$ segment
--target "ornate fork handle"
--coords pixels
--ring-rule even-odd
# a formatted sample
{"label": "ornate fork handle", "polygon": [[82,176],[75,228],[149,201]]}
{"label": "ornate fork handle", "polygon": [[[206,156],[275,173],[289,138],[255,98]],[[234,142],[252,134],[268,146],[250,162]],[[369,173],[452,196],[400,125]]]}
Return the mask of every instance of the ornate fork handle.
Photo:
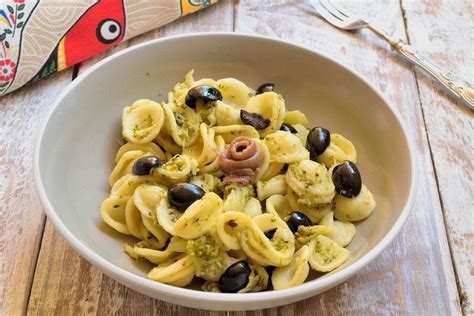
{"label": "ornate fork handle", "polygon": [[442,69],[442,68],[426,58],[420,55],[409,45],[400,40],[392,44],[393,49],[397,51],[411,62],[417,65],[429,73],[434,77],[450,92],[456,97],[460,98],[468,107],[474,110],[474,88],[469,87],[467,83],[457,78],[451,73]]}
{"label": "ornate fork handle", "polygon": [[401,40],[395,40],[389,36],[383,31],[370,24],[365,25],[377,35],[388,42],[394,50],[398,52],[413,64],[417,65],[433,76],[436,79],[455,97],[459,99],[468,107],[474,111],[474,90],[469,84],[453,75],[452,73],[444,70],[433,62],[424,57],[419,55],[412,47]]}

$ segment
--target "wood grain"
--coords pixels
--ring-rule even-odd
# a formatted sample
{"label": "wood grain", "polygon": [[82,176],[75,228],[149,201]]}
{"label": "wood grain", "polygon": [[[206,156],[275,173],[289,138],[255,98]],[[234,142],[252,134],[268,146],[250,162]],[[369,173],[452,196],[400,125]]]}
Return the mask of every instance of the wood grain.
{"label": "wood grain", "polygon": [[[211,313],[204,311],[199,311],[177,306],[153,299],[128,288],[103,274],[77,254],[55,230],[48,220],[45,229],[28,308],[28,313],[32,315],[54,314],[58,315],[107,314],[134,314],[138,315],[149,314],[171,315],[176,314],[209,315],[225,315],[226,313]],[[97,56],[81,65],[79,69],[80,73],[96,62],[115,52],[138,43],[163,36],[191,32],[216,30],[231,31],[233,11],[232,2],[223,2],[201,12],[182,19],[164,27],[133,39]]]}
{"label": "wood grain", "polygon": [[[474,111],[468,109],[459,104],[440,89],[438,85],[425,78],[421,72],[417,71],[418,87],[433,160],[435,165],[437,181],[441,196],[442,205],[461,296],[461,305],[465,314],[474,314],[474,165]],[[436,62],[474,84],[474,1],[458,1],[455,6],[445,1],[402,1],[403,7],[406,12],[407,30],[411,43],[422,53],[430,57]]]}
{"label": "wood grain", "polygon": [[[422,118],[416,82],[413,72],[390,51],[387,45],[368,32],[363,31],[355,34],[340,31],[330,26],[314,15],[306,1],[266,1],[267,9],[262,10],[260,5],[250,0],[241,0],[236,9],[236,31],[263,34],[280,38],[309,47],[328,55],[360,73],[378,88],[398,109],[409,129],[408,134],[415,141],[418,167],[425,172],[420,179],[415,207],[405,227],[389,249],[380,257],[349,281],[317,297],[289,307],[261,312],[248,312],[249,315],[273,315],[281,312],[287,315],[340,314],[436,314],[458,314],[460,310],[456,286],[453,274],[436,184]],[[399,3],[394,1],[358,1],[353,11],[362,14],[394,36],[405,39],[404,21]],[[344,1],[343,5],[350,7],[350,1]]]}
{"label": "wood grain", "polygon": [[[31,151],[38,124],[61,88],[71,79],[71,70],[0,99],[0,198],[3,202],[0,209],[0,314],[12,315],[26,311],[31,286],[28,314],[77,314],[244,315],[248,315],[437,314],[460,314],[461,308],[446,233],[447,228],[465,314],[472,314],[473,283],[473,239],[472,204],[474,193],[472,174],[473,128],[472,113],[454,105],[452,101],[415,73],[380,41],[367,32],[347,33],[336,30],[316,16],[306,1],[270,0],[261,1],[241,0],[228,0],[196,14],[122,44],[82,64],[78,73],[112,53],[140,42],[161,36],[199,31],[236,31],[269,35],[304,45],[331,56],[360,73],[377,87],[399,110],[416,145],[417,164],[422,171],[415,207],[405,227],[390,247],[377,259],[347,282],[316,297],[284,307],[247,313],[216,313],[183,308],[144,296],[107,277],[80,257],[54,229],[48,220],[45,225],[39,202],[34,193],[31,171]],[[472,38],[474,11],[469,1],[431,1],[417,2],[408,0],[358,1],[343,0],[341,4],[347,6],[355,3],[352,9],[370,19],[393,36],[410,40],[433,57],[466,77],[472,77],[473,61],[469,41],[459,36],[464,26],[471,27],[465,33]]]}
{"label": "wood grain", "polygon": [[26,309],[29,294],[45,220],[41,205],[36,195],[33,179],[32,163],[33,151],[40,124],[51,106],[54,99],[61,90],[71,81],[73,71],[66,71],[6,96],[0,99],[0,215],[0,315],[15,315],[23,313]]}

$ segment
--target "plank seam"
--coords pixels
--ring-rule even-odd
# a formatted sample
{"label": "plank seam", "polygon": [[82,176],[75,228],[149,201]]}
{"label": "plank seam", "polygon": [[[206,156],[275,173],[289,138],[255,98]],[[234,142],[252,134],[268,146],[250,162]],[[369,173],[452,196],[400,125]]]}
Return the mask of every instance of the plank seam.
{"label": "plank seam", "polygon": [[28,294],[26,298],[26,303],[24,306],[23,315],[26,315],[29,309],[30,305],[30,300],[32,292],[36,272],[38,265],[39,258],[43,243],[44,235],[46,224],[46,216],[43,209],[42,210],[42,221],[40,231],[41,237],[39,238],[36,256],[34,256],[34,268],[31,275],[31,279],[29,281],[29,289]]}
{"label": "plank seam", "polygon": [[[437,190],[440,203],[440,207],[442,212],[442,216],[448,247],[450,254],[450,259],[454,274],[458,297],[458,304],[460,304],[461,310],[465,315],[464,311],[468,306],[469,304],[466,299],[466,295],[463,290],[460,283],[458,273],[455,262],[450,238],[449,237],[449,232],[447,228],[447,224],[445,216],[445,211],[443,199],[441,195],[439,182],[439,178],[438,176],[431,144],[430,135],[427,129],[427,125],[424,110],[419,83],[419,78],[417,69],[415,67],[411,66],[415,79],[416,88],[420,105],[421,115],[425,128],[425,132],[432,166]],[[403,4],[403,0],[400,0],[400,6],[403,19],[404,27],[407,41],[411,46],[411,42],[408,30],[408,26],[405,7],[404,9]]]}

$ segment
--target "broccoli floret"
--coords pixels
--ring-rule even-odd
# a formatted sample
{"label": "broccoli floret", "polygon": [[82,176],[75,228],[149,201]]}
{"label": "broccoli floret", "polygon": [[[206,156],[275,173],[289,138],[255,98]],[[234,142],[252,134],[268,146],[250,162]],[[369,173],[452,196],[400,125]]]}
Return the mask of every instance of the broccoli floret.
{"label": "broccoli floret", "polygon": [[196,269],[196,276],[200,277],[206,280],[213,281],[217,281],[222,273],[223,273],[229,264],[230,258],[224,248],[210,235],[207,234],[193,240],[188,240],[186,247],[186,253],[191,257]]}

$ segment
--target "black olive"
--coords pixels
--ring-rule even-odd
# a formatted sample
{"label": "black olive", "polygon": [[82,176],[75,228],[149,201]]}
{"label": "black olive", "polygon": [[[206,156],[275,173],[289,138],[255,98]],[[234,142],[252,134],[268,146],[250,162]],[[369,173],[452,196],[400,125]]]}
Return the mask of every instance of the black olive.
{"label": "black olive", "polygon": [[355,164],[350,161],[346,160],[341,164],[337,166],[333,169],[332,178],[337,193],[346,197],[351,198],[358,195],[360,192],[362,187],[362,183],[361,176]]}
{"label": "black olive", "polygon": [[138,159],[134,164],[132,169],[132,173],[139,176],[150,175],[153,168],[156,168],[163,164],[163,161],[157,157],[153,156],[146,156]]}
{"label": "black olive", "polygon": [[251,270],[247,261],[243,260],[230,265],[227,269],[221,276],[218,283],[218,287],[221,292],[226,293],[235,293],[244,288],[248,285]]}
{"label": "black olive", "polygon": [[276,227],[272,229],[270,229],[264,232],[264,234],[268,239],[272,239],[274,235],[278,228]]}
{"label": "black olive", "polygon": [[267,92],[274,92],[275,90],[275,85],[272,83],[264,83],[258,87],[256,91],[256,95],[261,94]]}
{"label": "black olive", "polygon": [[253,126],[256,130],[261,130],[267,128],[270,124],[270,120],[265,118],[261,115],[257,113],[253,113],[245,111],[246,110],[241,110],[240,113],[240,118],[243,123],[247,125]]}
{"label": "black olive", "polygon": [[310,219],[304,214],[300,212],[291,212],[290,216],[286,222],[288,226],[293,233],[297,232],[299,226],[311,226],[313,225]]}
{"label": "black olive", "polygon": [[288,124],[282,124],[282,126],[280,128],[281,131],[289,132],[296,135],[297,131],[292,125]]}
{"label": "black olive", "polygon": [[222,100],[222,95],[220,91],[214,87],[206,85],[202,85],[191,88],[185,98],[185,104],[191,108],[196,109],[197,100],[200,99],[205,103],[212,101]]}
{"label": "black olive", "polygon": [[330,133],[327,129],[320,127],[312,128],[307,136],[307,142],[306,147],[310,153],[310,159],[315,160],[317,156],[321,155],[326,149],[330,143]]}
{"label": "black olive", "polygon": [[170,205],[176,209],[180,211],[184,211],[194,202],[204,196],[205,192],[202,188],[194,184],[188,183],[180,183],[175,185],[168,190],[168,200]]}

